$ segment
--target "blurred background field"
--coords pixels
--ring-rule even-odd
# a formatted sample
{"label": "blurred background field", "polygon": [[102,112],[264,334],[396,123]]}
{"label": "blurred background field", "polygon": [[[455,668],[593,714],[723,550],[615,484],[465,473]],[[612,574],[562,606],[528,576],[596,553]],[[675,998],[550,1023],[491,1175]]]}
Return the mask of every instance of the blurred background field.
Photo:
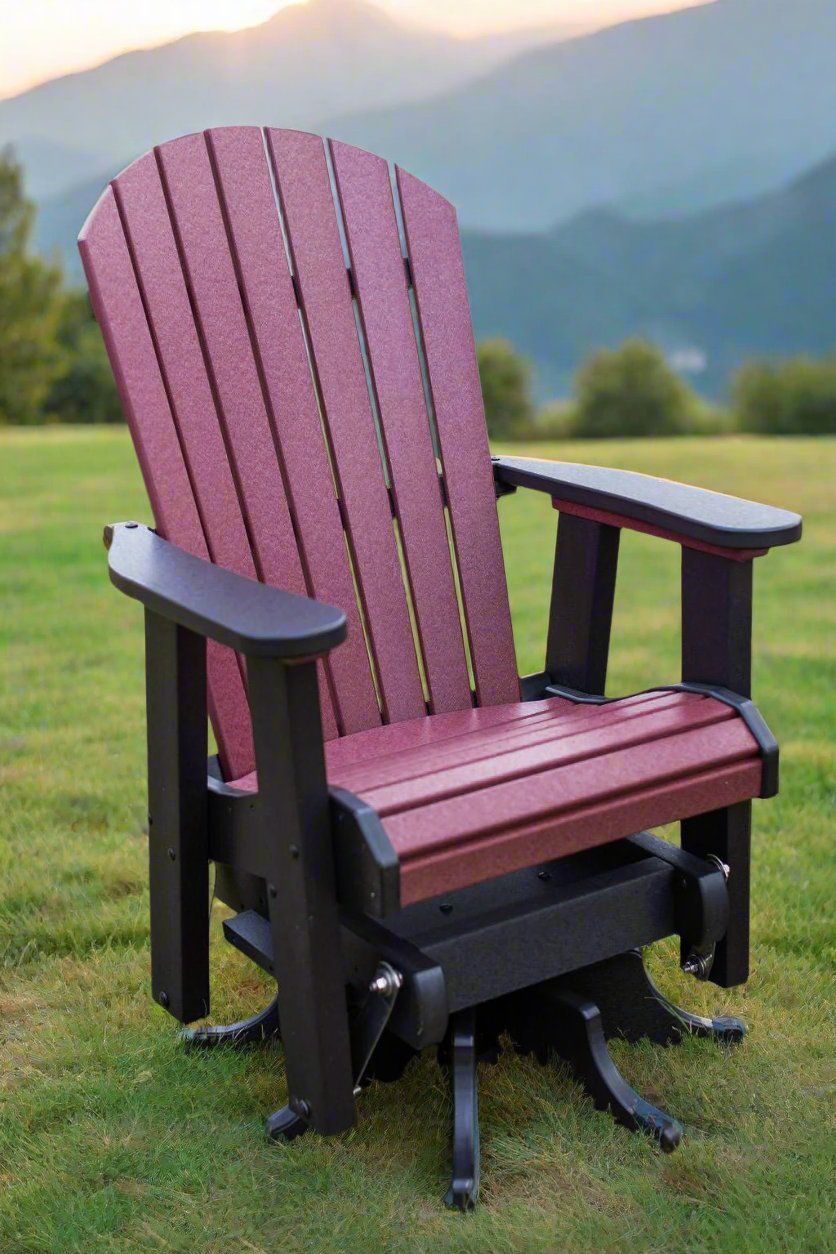
{"label": "blurred background field", "polygon": [[[444,1075],[428,1055],[412,1066],[401,1086],[374,1085],[363,1094],[358,1128],[333,1142],[310,1137],[284,1148],[265,1145],[261,1123],[284,1095],[281,1054],[185,1056],[173,1025],[148,996],[142,611],[109,587],[100,535],[104,522],[150,516],[125,428],[58,428],[0,432],[0,788],[4,815],[0,831],[0,1249],[41,1251],[112,1248],[458,1251],[589,1249],[831,1250],[836,1036],[832,1017],[834,756],[836,451],[833,440],[743,438],[596,443],[596,460],[787,505],[805,513],[804,542],[760,560],[756,572],[754,685],[757,700],[783,746],[781,797],[755,806],[753,976],[748,987],[724,992],[678,975],[674,948],[662,945],[652,964],[662,986],[693,1010],[742,1014],[751,1027],[744,1047],[727,1053],[695,1040],[676,1050],[614,1046],[618,1063],[649,1097],[685,1119],[686,1143],[669,1159],[596,1112],[565,1073],[504,1055],[497,1067],[482,1069],[483,1206],[463,1222],[443,1209],[450,1111]],[[610,692],[628,692],[678,674],[678,548],[645,536],[626,535],[619,574]],[[555,517],[548,502],[518,494],[500,502],[520,665],[527,672],[542,664]],[[221,943],[214,948],[214,1014],[219,1022],[248,1013],[269,995],[258,974]],[[590,444],[514,446],[514,451],[585,460]]]}

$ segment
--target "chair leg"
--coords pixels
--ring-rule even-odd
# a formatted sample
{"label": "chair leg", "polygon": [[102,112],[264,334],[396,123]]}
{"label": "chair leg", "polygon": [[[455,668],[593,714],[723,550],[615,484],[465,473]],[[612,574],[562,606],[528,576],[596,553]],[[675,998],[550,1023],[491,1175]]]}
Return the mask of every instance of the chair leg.
{"label": "chair leg", "polygon": [[453,1104],[453,1144],[451,1185],[444,1199],[447,1206],[466,1212],[474,1208],[479,1192],[479,1140],[477,1074],[476,1011],[472,1008],[453,1015],[444,1052],[451,1069]]}
{"label": "chair leg", "polygon": [[619,1122],[632,1129],[641,1129],[653,1135],[666,1153],[676,1148],[683,1134],[679,1122],[642,1099],[621,1076],[607,1051],[607,1039],[617,1037],[633,1042],[646,1038],[663,1045],[679,1043],[688,1032],[724,1044],[738,1043],[747,1032],[744,1023],[734,1018],[706,1018],[678,1009],[661,994],[646,973],[641,952],[634,950],[557,978],[512,999],[508,1027],[520,1053],[534,1053],[543,1064],[554,1051],[573,1065],[599,1109],[610,1109]]}
{"label": "chair leg", "polygon": [[746,1026],[741,1020],[730,1017],[707,1018],[693,1014],[673,1005],[657,988],[646,971],[641,951],[633,950],[616,957],[590,966],[560,978],[556,983],[593,1001],[601,1011],[605,1037],[620,1037],[632,1042],[647,1038],[663,1045],[678,1043],[689,1033],[725,1044],[739,1043],[746,1034]]}
{"label": "chair leg", "polygon": [[[381,962],[361,1004],[352,1018],[350,1025],[351,1056],[354,1079],[354,1095],[359,1093],[372,1066],[376,1051],[382,1040],[403,980],[402,975],[386,962]],[[290,1141],[303,1134],[309,1127],[310,1113],[305,1102],[292,1100],[289,1104],[273,1113],[267,1121],[266,1134],[270,1141]]]}
{"label": "chair leg", "polygon": [[550,1040],[557,1053],[571,1063],[598,1110],[609,1110],[618,1122],[631,1130],[641,1130],[654,1137],[664,1152],[672,1152],[682,1138],[682,1126],[674,1119],[642,1098],[626,1081],[614,1065],[607,1047],[600,1010],[593,1002],[567,989],[556,987],[550,989],[537,999],[556,1021],[550,1033]]}
{"label": "chair leg", "polygon": [[280,1026],[278,1004],[278,997],[274,997],[267,1007],[257,1014],[243,1021],[230,1025],[208,1026],[195,1029],[185,1029],[181,1034],[181,1038],[189,1048],[200,1047],[204,1048],[222,1045],[237,1048],[280,1040]]}

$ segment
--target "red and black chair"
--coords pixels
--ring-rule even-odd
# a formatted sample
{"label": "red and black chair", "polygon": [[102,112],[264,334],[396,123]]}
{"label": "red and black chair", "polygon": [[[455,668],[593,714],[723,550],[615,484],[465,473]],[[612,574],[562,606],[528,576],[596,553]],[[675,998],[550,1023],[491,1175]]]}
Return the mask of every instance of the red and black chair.
{"label": "red and black chair", "polygon": [[[777,791],[777,746],[749,696],[753,558],[801,536],[797,515],[641,475],[489,454],[455,213],[449,203],[414,177],[361,150],[299,132],[232,127],[184,137],[147,153],[111,182],[81,231],[80,252],[151,502],[155,529],[129,522],[106,528],[111,580],[146,608],[152,980],[154,998],[184,1024],[209,1015],[209,865],[216,864],[216,892],[233,910],[225,937],[277,980],[277,1000],[249,1022],[192,1030],[192,1045],[282,1039],[289,1103],[267,1122],[271,1137],[339,1133],[354,1124],[358,1089],[371,1078],[396,1079],[416,1052],[435,1045],[453,1073],[455,1129],[451,1204],[467,1209],[478,1194],[477,1059],[493,1056],[504,1033],[522,1050],[571,1058],[598,1104],[673,1149],[682,1129],[627,1086],[607,1054],[607,1036],[673,1041],[689,1031],[727,1041],[744,1033],[738,1020],[704,1020],[669,1006],[645,976],[641,947],[679,933],[685,970],[727,988],[747,980],[751,800]],[[682,675],[633,697],[603,697],[621,529],[645,531],[682,545]],[[521,489],[546,493],[560,512],[544,671],[519,678],[497,517],[497,497]],[[680,820],[681,848],[645,831]],[[207,765],[207,708],[220,751]]]}

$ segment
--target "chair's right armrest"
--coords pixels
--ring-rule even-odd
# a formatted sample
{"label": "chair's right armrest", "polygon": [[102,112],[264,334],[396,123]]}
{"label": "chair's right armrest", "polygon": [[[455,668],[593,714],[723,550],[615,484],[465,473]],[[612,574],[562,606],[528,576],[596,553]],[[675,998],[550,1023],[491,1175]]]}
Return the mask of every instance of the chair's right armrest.
{"label": "chair's right armrest", "polygon": [[110,579],[117,588],[143,603],[146,608],[181,626],[250,657],[270,657],[292,662],[325,654],[346,638],[346,615],[341,609],[249,579],[181,550],[141,524],[128,522],[106,526],[103,538],[107,549]]}

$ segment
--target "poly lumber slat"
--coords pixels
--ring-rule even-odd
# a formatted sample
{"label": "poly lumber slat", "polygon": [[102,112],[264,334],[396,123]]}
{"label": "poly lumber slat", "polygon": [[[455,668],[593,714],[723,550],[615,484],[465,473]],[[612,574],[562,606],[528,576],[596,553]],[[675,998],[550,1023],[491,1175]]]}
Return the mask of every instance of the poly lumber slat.
{"label": "poly lumber slat", "polygon": [[[645,721],[649,715],[675,711],[684,712],[690,706],[701,706],[707,699],[688,694],[684,700],[681,694],[659,694],[656,700],[632,705],[616,705],[609,707],[577,707],[570,713],[547,715],[466,735],[421,749],[389,757],[356,769],[340,772],[334,782],[354,792],[366,794],[396,784],[423,779],[429,789],[433,776],[441,782],[443,774],[472,763],[485,762],[489,781],[504,767],[498,758],[528,750],[535,753],[558,741],[585,735],[614,736],[612,729],[627,722]],[[537,769],[533,759],[531,769]]]}
{"label": "poly lumber slat", "polygon": [[467,841],[502,828],[534,823],[577,806],[601,802],[644,786],[650,787],[695,771],[722,767],[758,754],[758,747],[751,733],[738,717],[727,722],[698,729],[571,764],[462,795],[391,815],[384,826],[398,854],[405,860],[443,846]]}
{"label": "poly lumber slat", "polygon": [[731,707],[705,701],[691,706],[680,706],[647,715],[590,726],[584,723],[572,733],[512,749],[507,752],[487,756],[383,787],[362,790],[363,799],[383,816],[498,784],[504,781],[525,778],[535,793],[540,772],[622,751],[634,745],[655,742],[662,757],[668,751],[662,739],[709,724],[713,726],[736,717]]}
{"label": "poly lumber slat", "polygon": [[431,710],[435,713],[465,708],[471,704],[471,691],[436,459],[433,447],[387,161],[356,147],[329,141],[379,416],[424,663]]}
{"label": "poly lumber slat", "polygon": [[[656,700],[615,705],[607,708],[606,717],[600,707],[572,705],[567,709],[560,708],[542,711],[527,718],[498,721],[452,736],[436,737],[392,753],[383,752],[373,759],[363,759],[354,763],[345,758],[346,765],[336,768],[334,782],[353,791],[382,785],[479,758],[548,739],[571,734],[584,725],[591,723],[597,725],[604,720],[615,721],[678,703],[670,696],[657,695]],[[477,707],[487,711],[514,707]]]}
{"label": "poly lumber slat", "polygon": [[215,169],[268,402],[268,414],[284,464],[287,490],[311,595],[346,611],[349,638],[329,656],[326,665],[330,672],[340,730],[346,735],[381,723],[345,541],[284,244],[261,131],[253,126],[209,130],[207,138]]}
{"label": "poly lumber slat", "polygon": [[393,722],[417,716],[426,710],[384,476],[322,140],[302,132],[267,130],[267,134],[294,270],[298,281],[331,447],[386,721]]}
{"label": "poly lumber slat", "polygon": [[[80,235],[79,246],[95,314],[100,325],[138,457],[156,525],[163,535],[198,557],[209,558],[209,554],[160,369],[113,190],[108,188],[91,214]],[[234,653],[211,644],[207,652],[207,667],[210,684],[210,710],[224,768],[228,776],[246,772],[254,761],[248,708],[241,675]]]}
{"label": "poly lumber slat", "polygon": [[397,180],[448,500],[478,703],[488,705],[517,700],[520,693],[498,521],[495,492],[456,215],[452,205],[426,185],[398,168]]}
{"label": "poly lumber slat", "polygon": [[758,758],[706,771],[634,793],[626,794],[606,803],[588,806],[535,825],[500,832],[463,846],[443,849],[405,863],[401,870],[401,902],[403,906],[545,861],[622,838],[643,829],[658,826],[756,797],[760,791],[762,764]]}
{"label": "poly lumber slat", "polygon": [[[200,335],[208,358],[210,379],[243,511],[258,576],[264,581],[300,595],[308,594],[292,524],[283,482],[204,135],[196,133],[171,142],[156,150]],[[334,731],[334,715],[320,666],[320,689],[324,722],[329,731]],[[201,499],[203,512],[216,511],[217,504]]]}
{"label": "poly lumber slat", "polygon": [[479,707],[411,720],[366,731],[330,744],[327,748],[326,759],[330,776],[392,755],[476,732],[489,726],[525,720],[542,714],[552,708],[570,711],[577,707],[566,698],[549,698],[526,703],[515,703],[507,706]]}

